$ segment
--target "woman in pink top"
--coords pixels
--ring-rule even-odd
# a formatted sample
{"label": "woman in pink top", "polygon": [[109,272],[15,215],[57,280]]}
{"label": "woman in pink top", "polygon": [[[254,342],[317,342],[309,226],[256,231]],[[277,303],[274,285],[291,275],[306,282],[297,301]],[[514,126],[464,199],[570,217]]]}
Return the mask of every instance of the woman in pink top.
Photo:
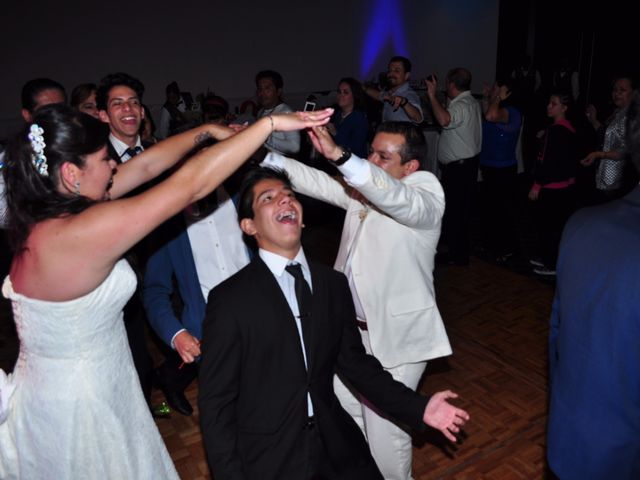
{"label": "woman in pink top", "polygon": [[547,115],[554,122],[542,133],[540,149],[534,169],[534,182],[529,192],[529,199],[535,203],[535,207],[540,240],[540,259],[530,260],[535,267],[534,272],[541,275],[555,275],[555,267],[560,239],[564,225],[575,208],[575,178],[579,157],[579,143],[574,126],[566,119],[572,99],[569,92],[553,92],[550,97],[547,107]]}

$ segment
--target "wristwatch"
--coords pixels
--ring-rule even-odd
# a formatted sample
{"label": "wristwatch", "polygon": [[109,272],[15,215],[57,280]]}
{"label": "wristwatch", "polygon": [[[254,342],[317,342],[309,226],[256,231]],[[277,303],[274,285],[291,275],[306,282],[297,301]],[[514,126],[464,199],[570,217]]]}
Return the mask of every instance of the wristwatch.
{"label": "wristwatch", "polygon": [[352,154],[351,150],[348,148],[341,147],[343,152],[341,156],[336,160],[332,163],[336,166],[340,166],[342,165],[350,159]]}
{"label": "wristwatch", "polygon": [[407,104],[408,103],[408,99],[406,97],[404,98],[403,99],[400,104],[400,107],[404,108]]}

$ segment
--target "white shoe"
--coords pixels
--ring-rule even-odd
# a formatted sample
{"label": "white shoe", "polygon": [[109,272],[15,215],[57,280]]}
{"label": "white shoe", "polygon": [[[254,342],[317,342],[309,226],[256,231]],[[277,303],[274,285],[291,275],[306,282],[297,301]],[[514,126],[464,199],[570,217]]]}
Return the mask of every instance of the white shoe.
{"label": "white shoe", "polygon": [[544,265],[541,260],[537,257],[529,259],[529,263],[533,266],[538,267],[544,267]]}
{"label": "white shoe", "polygon": [[535,274],[546,276],[554,276],[556,275],[556,271],[548,268],[544,266],[539,266],[541,267],[536,268],[533,270]]}

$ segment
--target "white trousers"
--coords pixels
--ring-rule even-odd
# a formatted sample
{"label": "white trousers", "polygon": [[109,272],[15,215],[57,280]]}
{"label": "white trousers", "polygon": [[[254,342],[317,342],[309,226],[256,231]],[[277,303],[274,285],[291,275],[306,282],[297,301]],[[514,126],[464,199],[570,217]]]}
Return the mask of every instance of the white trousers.
{"label": "white trousers", "polygon": [[[362,430],[368,442],[373,457],[385,480],[412,480],[412,443],[411,436],[394,422],[378,411],[363,397],[349,389],[336,375],[334,381],[334,390],[343,408],[351,415]],[[386,369],[394,378],[415,391],[428,362],[423,362],[404,364],[395,367]],[[360,331],[366,351],[371,354],[368,332]]]}

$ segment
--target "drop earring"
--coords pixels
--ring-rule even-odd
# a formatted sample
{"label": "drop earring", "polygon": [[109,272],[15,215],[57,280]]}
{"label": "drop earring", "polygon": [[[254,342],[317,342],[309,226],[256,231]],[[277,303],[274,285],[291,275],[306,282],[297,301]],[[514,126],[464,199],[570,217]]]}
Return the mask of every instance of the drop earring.
{"label": "drop earring", "polygon": [[80,196],[80,182],[78,181],[76,181],[74,185],[75,189],[74,192],[76,196]]}

